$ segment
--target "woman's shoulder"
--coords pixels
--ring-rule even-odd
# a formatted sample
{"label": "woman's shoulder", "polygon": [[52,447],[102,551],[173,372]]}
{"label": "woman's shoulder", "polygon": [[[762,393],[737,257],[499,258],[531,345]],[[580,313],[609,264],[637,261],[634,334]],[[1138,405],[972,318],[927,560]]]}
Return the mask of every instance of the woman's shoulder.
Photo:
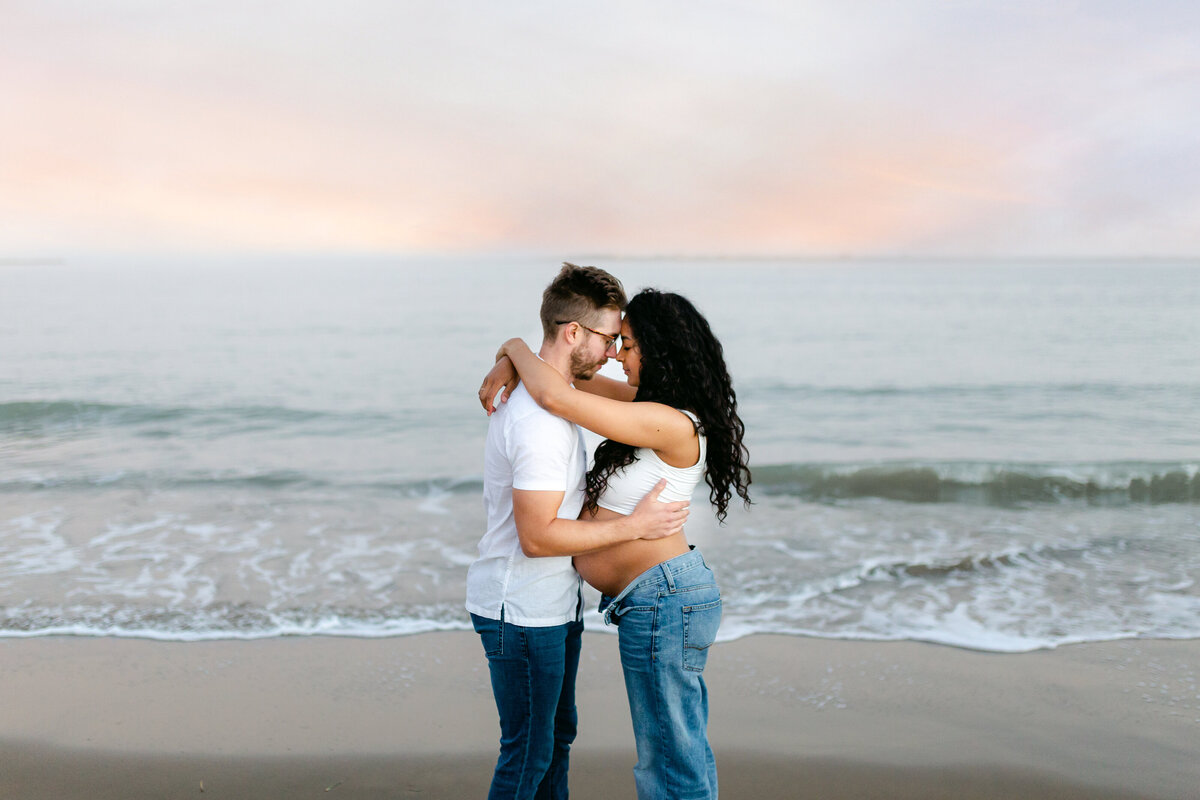
{"label": "woman's shoulder", "polygon": [[661,447],[651,451],[655,457],[665,465],[674,469],[688,469],[704,461],[706,448],[705,437],[701,431],[702,426],[697,415],[686,409],[668,407],[678,414],[679,421],[687,420],[687,426],[678,425],[676,434],[670,447]]}

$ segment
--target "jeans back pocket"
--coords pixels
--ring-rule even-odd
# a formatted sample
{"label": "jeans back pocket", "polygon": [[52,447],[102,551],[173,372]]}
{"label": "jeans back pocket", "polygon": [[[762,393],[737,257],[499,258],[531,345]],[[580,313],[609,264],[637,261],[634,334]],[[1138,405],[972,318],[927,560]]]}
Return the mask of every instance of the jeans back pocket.
{"label": "jeans back pocket", "polygon": [[715,640],[722,616],[722,601],[719,597],[713,602],[683,607],[683,669],[699,672],[704,670],[709,649]]}

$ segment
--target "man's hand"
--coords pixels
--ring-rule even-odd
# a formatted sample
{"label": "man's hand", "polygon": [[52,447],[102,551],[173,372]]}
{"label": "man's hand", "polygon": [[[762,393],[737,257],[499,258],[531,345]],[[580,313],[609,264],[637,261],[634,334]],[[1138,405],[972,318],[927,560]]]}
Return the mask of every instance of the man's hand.
{"label": "man's hand", "polygon": [[684,524],[689,514],[689,501],[659,502],[658,498],[668,482],[664,477],[656,485],[637,505],[629,518],[629,523],[639,534],[638,538],[649,540],[658,539],[682,533]]}
{"label": "man's hand", "polygon": [[500,399],[501,404],[506,402],[519,383],[519,377],[511,360],[506,356],[501,356],[485,377],[478,394],[482,406],[489,417],[496,410],[494,403],[497,393],[503,389]]}

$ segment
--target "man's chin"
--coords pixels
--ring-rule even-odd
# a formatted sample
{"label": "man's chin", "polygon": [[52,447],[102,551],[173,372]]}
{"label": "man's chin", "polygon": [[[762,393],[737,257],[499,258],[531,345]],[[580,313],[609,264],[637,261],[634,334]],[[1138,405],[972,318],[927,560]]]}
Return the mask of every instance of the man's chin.
{"label": "man's chin", "polygon": [[595,376],[603,365],[602,364],[598,364],[586,370],[579,371],[574,374],[575,379],[582,380],[589,380]]}

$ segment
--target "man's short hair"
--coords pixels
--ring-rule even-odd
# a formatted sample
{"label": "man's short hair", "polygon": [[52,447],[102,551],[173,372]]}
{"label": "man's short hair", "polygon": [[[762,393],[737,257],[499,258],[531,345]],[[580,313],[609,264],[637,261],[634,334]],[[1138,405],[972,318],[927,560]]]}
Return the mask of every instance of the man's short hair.
{"label": "man's short hair", "polygon": [[627,302],[621,282],[605,270],[592,266],[579,266],[564,261],[562,269],[544,291],[540,313],[544,335],[547,340],[553,340],[556,335],[558,323],[574,321],[590,328],[599,323],[601,310],[611,308],[622,312]]}

